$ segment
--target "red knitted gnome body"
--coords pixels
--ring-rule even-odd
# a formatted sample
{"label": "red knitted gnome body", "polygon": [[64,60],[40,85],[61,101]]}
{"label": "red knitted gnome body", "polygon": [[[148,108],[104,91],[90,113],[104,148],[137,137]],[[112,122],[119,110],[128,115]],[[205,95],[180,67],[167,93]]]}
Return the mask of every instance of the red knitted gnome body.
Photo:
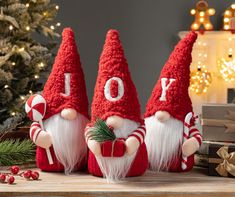
{"label": "red knitted gnome body", "polygon": [[[185,159],[186,167],[182,168],[182,158],[183,158],[181,149],[184,142],[185,129],[188,131],[187,139],[193,137],[197,140],[199,145],[201,144],[201,135],[195,126],[193,121],[191,120],[189,125],[185,126],[186,115],[192,112],[192,104],[188,92],[190,77],[190,66],[192,59],[191,54],[193,45],[197,37],[196,32],[191,32],[183,38],[176,46],[162,70],[159,78],[146,105],[145,119],[146,129],[147,129],[146,144],[148,149],[150,168],[154,170],[183,171],[189,171],[193,166],[194,162],[193,155],[191,155]],[[169,114],[169,119],[165,121],[164,117],[167,115],[161,115],[163,114]]]}
{"label": "red knitted gnome body", "polygon": [[[66,171],[65,166],[61,162],[67,163],[68,171],[84,169],[86,164],[86,150],[85,139],[83,133],[85,126],[87,123],[89,118],[88,113],[88,102],[83,71],[81,66],[79,54],[78,53],[73,31],[69,28],[64,28],[62,35],[62,42],[59,49],[50,75],[44,87],[42,94],[46,101],[46,113],[43,121],[44,129],[38,123],[33,123],[30,130],[31,139],[36,143],[42,132],[47,131],[51,136],[52,144],[49,150],[53,163],[52,165],[50,163],[45,149],[37,145],[36,159],[37,165],[41,170],[48,171]],[[67,113],[66,109],[73,111],[78,117],[72,120],[63,118],[62,116],[62,112]],[[76,155],[76,151],[80,151],[80,155]],[[77,164],[73,165],[72,163],[77,160]],[[81,144],[78,146],[75,144]],[[74,146],[74,150],[71,146]]]}
{"label": "red knitted gnome body", "polygon": [[[148,160],[145,143],[144,144],[145,128],[143,120],[141,119],[140,106],[137,95],[136,89],[133,83],[124,54],[117,30],[110,30],[107,34],[106,39],[100,59],[99,68],[92,105],[91,114],[91,123],[89,124],[85,134],[88,140],[90,139],[89,132],[89,128],[93,126],[95,121],[99,118],[107,122],[108,117],[117,116],[129,124],[134,125],[129,130],[124,128],[117,131],[114,130],[117,139],[112,142],[108,141],[100,143],[101,145],[102,158],[112,161],[118,163],[122,158],[126,157],[125,141],[131,136],[137,139],[139,144],[139,147],[136,153],[134,153],[134,157],[128,170],[124,176],[138,176],[144,173],[148,164]],[[96,176],[105,176],[96,157],[91,150],[89,151],[88,164],[88,169],[90,173]]]}

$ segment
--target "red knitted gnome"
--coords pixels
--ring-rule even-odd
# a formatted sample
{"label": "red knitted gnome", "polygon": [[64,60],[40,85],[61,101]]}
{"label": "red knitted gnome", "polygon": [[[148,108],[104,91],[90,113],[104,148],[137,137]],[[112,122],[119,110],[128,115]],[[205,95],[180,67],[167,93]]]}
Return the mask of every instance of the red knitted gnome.
{"label": "red knitted gnome", "polygon": [[62,35],[62,41],[50,75],[44,87],[42,95],[46,102],[46,112],[43,121],[44,129],[39,124],[35,122],[31,125],[30,132],[30,136],[31,138],[37,146],[36,159],[37,164],[40,169],[46,171],[65,171],[65,173],[69,173],[74,170],[84,169],[86,161],[86,145],[84,135],[84,129],[88,121],[88,102],[83,71],[81,65],[79,56],[76,45],[73,31],[69,28],[64,28]]}
{"label": "red knitted gnome", "polygon": [[192,59],[191,54],[193,45],[197,38],[197,34],[195,32],[191,32],[178,43],[161,72],[160,77],[155,86],[149,99],[146,107],[145,120],[147,134],[145,140],[148,152],[150,169],[158,171],[160,170],[171,171],[188,171],[193,167],[194,161],[194,153],[199,147],[202,141],[201,135],[195,125],[195,117],[192,111],[192,104],[188,92],[190,77],[190,66]]}
{"label": "red knitted gnome", "polygon": [[[144,122],[141,118],[140,110],[140,106],[137,95],[136,89],[131,78],[127,62],[125,58],[124,53],[119,37],[118,31],[114,30],[109,30],[107,34],[106,39],[100,59],[99,68],[92,105],[91,114],[92,112],[91,123],[86,127],[85,134],[87,143],[90,150],[88,160],[88,169],[90,173],[96,176],[106,177],[108,180],[113,181],[118,180],[127,176],[138,176],[143,174],[147,168],[148,162],[146,147],[144,142],[145,134],[145,127]],[[105,135],[109,137],[104,138]]]}

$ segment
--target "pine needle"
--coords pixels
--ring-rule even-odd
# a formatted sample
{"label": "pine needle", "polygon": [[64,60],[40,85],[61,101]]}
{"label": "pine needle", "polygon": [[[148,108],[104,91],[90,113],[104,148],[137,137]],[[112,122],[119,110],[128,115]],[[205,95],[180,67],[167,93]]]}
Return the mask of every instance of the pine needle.
{"label": "pine needle", "polygon": [[31,140],[25,140],[21,141],[18,139],[16,140],[11,139],[7,140],[0,142],[0,166],[8,166],[18,164],[22,164],[28,162],[26,161],[31,161],[34,159],[35,155],[35,146]]}
{"label": "pine needle", "polygon": [[100,119],[97,119],[94,125],[94,127],[91,127],[89,130],[91,138],[91,140],[94,140],[98,142],[110,141],[114,141],[116,138],[115,134],[112,131],[107,125],[106,122]]}

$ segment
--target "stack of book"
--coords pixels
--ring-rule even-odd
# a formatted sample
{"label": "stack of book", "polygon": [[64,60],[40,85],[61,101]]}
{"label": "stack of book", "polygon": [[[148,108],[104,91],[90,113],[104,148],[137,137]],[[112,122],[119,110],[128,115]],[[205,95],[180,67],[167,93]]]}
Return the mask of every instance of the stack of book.
{"label": "stack of book", "polygon": [[201,147],[199,151],[195,155],[195,163],[197,166],[206,167],[208,168],[208,175],[214,176],[235,177],[235,104],[204,104],[202,107],[202,118],[201,120],[203,136],[203,142]]}

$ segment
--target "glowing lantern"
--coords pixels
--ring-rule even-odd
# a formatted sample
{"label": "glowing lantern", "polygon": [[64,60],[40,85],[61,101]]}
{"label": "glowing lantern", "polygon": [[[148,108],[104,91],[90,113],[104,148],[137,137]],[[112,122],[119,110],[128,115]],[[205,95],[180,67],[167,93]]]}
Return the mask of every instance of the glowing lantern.
{"label": "glowing lantern", "polygon": [[196,93],[197,94],[202,94],[207,92],[209,86],[211,85],[212,79],[211,73],[209,72],[205,69],[198,66],[197,70],[191,72],[190,85],[190,90]]}
{"label": "glowing lantern", "polygon": [[229,51],[228,56],[227,58],[221,58],[218,62],[218,66],[219,72],[223,78],[226,82],[234,82],[235,80],[235,59],[234,59],[232,54],[232,50],[230,47]]}

